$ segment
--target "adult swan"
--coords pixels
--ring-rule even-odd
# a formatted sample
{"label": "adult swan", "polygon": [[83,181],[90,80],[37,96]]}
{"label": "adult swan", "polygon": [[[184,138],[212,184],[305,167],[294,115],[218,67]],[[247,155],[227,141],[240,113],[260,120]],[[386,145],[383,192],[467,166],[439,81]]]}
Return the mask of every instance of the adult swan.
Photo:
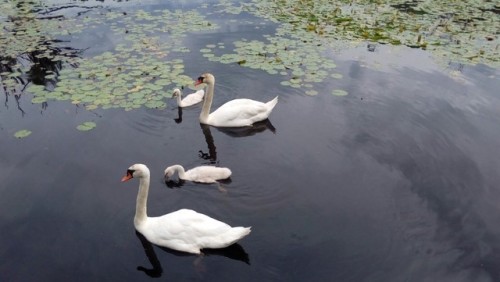
{"label": "adult swan", "polygon": [[200,117],[200,123],[220,127],[239,127],[250,126],[254,123],[267,119],[273,109],[278,102],[278,98],[277,96],[272,100],[266,103],[261,102],[249,99],[235,99],[225,103],[212,113],[210,113],[214,92],[215,79],[213,75],[209,73],[205,73],[200,76],[194,84],[197,85],[204,83],[207,85],[207,92],[206,92]]}
{"label": "adult swan", "polygon": [[137,231],[141,233],[147,240],[154,244],[176,250],[196,254],[201,254],[200,249],[207,248],[223,248],[231,245],[244,237],[250,233],[250,227],[232,227],[227,224],[200,213],[187,209],[183,209],[157,217],[147,217],[147,200],[150,181],[150,172],[146,165],[140,164],[135,164],[128,168],[126,175],[122,178],[122,182],[130,180],[132,178],[139,178],[139,191],[137,196],[136,211],[134,219],[134,225]]}

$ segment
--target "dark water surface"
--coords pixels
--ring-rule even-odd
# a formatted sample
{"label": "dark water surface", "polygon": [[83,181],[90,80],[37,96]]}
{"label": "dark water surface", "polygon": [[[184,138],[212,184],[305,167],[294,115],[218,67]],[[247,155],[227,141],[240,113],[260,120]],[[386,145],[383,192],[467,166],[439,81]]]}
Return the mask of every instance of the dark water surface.
{"label": "dark water surface", "polygon": [[[500,108],[498,70],[483,66],[467,67],[456,73],[435,64],[424,51],[380,46],[375,53],[360,48],[333,53],[337,69],[344,77],[321,84],[318,96],[308,97],[298,90],[280,85],[280,80],[261,71],[209,62],[196,55],[186,59],[186,72],[194,78],[206,70],[214,73],[217,79],[214,108],[233,98],[244,97],[267,101],[279,94],[279,102],[270,119],[271,125],[262,124],[253,130],[230,132],[200,125],[197,119],[202,105],[182,110],[182,122],[175,123],[179,113],[171,100],[166,110],[96,110],[91,112],[67,102],[49,102],[47,109],[21,98],[22,114],[12,97],[0,107],[0,281],[145,281],[160,275],[162,280],[254,281],[500,281]],[[182,208],[191,208],[233,225],[252,226],[252,233],[231,249],[209,253],[201,259],[152,246],[135,234],[133,223],[138,182],[120,183],[120,179],[132,163],[146,163],[153,173],[147,210],[150,216],[158,216]],[[211,163],[232,168],[233,174],[224,194],[214,185],[202,185],[186,182],[180,187],[168,188],[161,175],[165,167],[178,163],[188,167]],[[236,38],[248,29],[230,25],[234,29],[221,29],[209,34],[189,36],[193,46],[204,46],[206,38]],[[76,131],[75,126],[87,120],[95,121],[98,127],[88,132]],[[33,130],[33,135],[23,139],[14,139],[13,133],[22,128]],[[333,88],[345,89],[350,94],[343,97],[330,95]]]}

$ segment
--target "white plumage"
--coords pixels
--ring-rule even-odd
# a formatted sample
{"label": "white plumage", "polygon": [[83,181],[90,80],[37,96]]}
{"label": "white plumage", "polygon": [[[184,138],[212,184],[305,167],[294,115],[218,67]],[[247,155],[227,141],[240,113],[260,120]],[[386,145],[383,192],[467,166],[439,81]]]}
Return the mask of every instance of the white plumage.
{"label": "white plumage", "polygon": [[200,123],[220,127],[237,127],[250,126],[254,123],[267,119],[278,102],[278,98],[277,96],[272,100],[266,103],[249,99],[235,99],[227,102],[211,113],[210,112],[214,91],[215,79],[213,75],[209,73],[205,73],[200,76],[196,82],[195,85],[203,83],[207,84],[207,90],[203,105],[202,111],[200,114]]}
{"label": "white plumage", "polygon": [[198,103],[202,101],[205,93],[206,92],[202,89],[195,92],[187,95],[182,99],[182,93],[180,89],[176,88],[173,92],[173,96],[171,97],[175,97],[178,105],[178,107],[186,107],[191,106]]}
{"label": "white plumage", "polygon": [[137,196],[136,213],[134,219],[134,225],[137,231],[144,235],[147,240],[154,244],[180,251],[196,254],[200,254],[202,248],[223,248],[231,245],[246,236],[251,232],[250,227],[232,227],[225,223],[189,209],[183,209],[158,217],[148,217],[146,210],[150,178],[150,172],[146,165],[140,164],[135,164],[128,168],[126,176],[122,177],[122,181],[127,181],[133,178],[139,178],[140,182],[139,187],[139,191]]}
{"label": "white plumage", "polygon": [[180,179],[185,180],[203,183],[214,183],[218,180],[226,179],[230,177],[232,173],[230,169],[225,167],[204,166],[200,166],[192,168],[187,171],[180,165],[173,165],[166,168],[164,172],[166,178],[170,178],[176,171],[178,174]]}

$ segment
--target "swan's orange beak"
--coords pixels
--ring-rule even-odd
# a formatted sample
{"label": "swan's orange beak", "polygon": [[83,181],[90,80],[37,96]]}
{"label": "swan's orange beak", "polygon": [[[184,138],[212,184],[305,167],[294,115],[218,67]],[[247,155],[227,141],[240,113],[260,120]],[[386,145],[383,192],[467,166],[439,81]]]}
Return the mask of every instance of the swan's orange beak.
{"label": "swan's orange beak", "polygon": [[121,182],[125,182],[133,178],[132,174],[131,174],[127,172],[127,175],[123,176],[121,180]]}
{"label": "swan's orange beak", "polygon": [[194,86],[196,86],[203,83],[203,77],[199,77],[194,83]]}

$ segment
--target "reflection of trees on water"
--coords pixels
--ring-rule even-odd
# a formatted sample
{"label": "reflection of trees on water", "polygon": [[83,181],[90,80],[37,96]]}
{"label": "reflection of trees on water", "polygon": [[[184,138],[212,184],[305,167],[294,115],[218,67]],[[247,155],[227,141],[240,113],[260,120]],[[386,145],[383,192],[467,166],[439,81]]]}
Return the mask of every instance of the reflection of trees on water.
{"label": "reflection of trees on water", "polygon": [[[17,15],[9,15],[7,22],[12,23],[11,28],[3,27],[7,34],[4,38],[10,36],[14,37],[20,32],[31,32],[30,36],[26,36],[16,37],[19,42],[15,42],[27,50],[21,51],[14,57],[2,54],[0,56],[0,83],[5,95],[5,107],[8,108],[9,97],[13,96],[16,101],[16,106],[24,116],[25,112],[21,106],[20,100],[27,86],[31,83],[37,85],[42,85],[49,89],[54,88],[57,82],[58,75],[64,64],[63,60],[79,57],[84,50],[71,47],[59,46],[69,41],[48,38],[37,27],[43,25],[43,20],[48,20],[51,18],[39,18],[31,16],[41,10],[36,8],[26,9],[27,2],[23,2],[16,5],[17,11]],[[52,10],[45,9],[44,14],[69,7],[59,7]],[[49,105],[45,101],[42,105],[42,110],[45,110]],[[69,63],[70,66],[77,67],[77,63]],[[5,44],[0,37],[0,44]]]}
{"label": "reflection of trees on water", "polygon": [[[82,9],[84,10],[79,12],[75,15],[80,16],[96,8],[101,8],[104,6],[83,6],[75,4],[68,4],[68,5],[53,7],[46,7],[33,9],[33,12],[42,15],[49,15],[53,13],[61,10],[77,8]],[[51,19],[64,18],[64,16],[62,15],[57,15],[53,16],[48,16],[40,18],[38,19]],[[100,2],[104,2],[104,0],[94,0]],[[86,2],[89,0],[84,0],[80,2]],[[122,1],[117,1],[120,2]]]}

